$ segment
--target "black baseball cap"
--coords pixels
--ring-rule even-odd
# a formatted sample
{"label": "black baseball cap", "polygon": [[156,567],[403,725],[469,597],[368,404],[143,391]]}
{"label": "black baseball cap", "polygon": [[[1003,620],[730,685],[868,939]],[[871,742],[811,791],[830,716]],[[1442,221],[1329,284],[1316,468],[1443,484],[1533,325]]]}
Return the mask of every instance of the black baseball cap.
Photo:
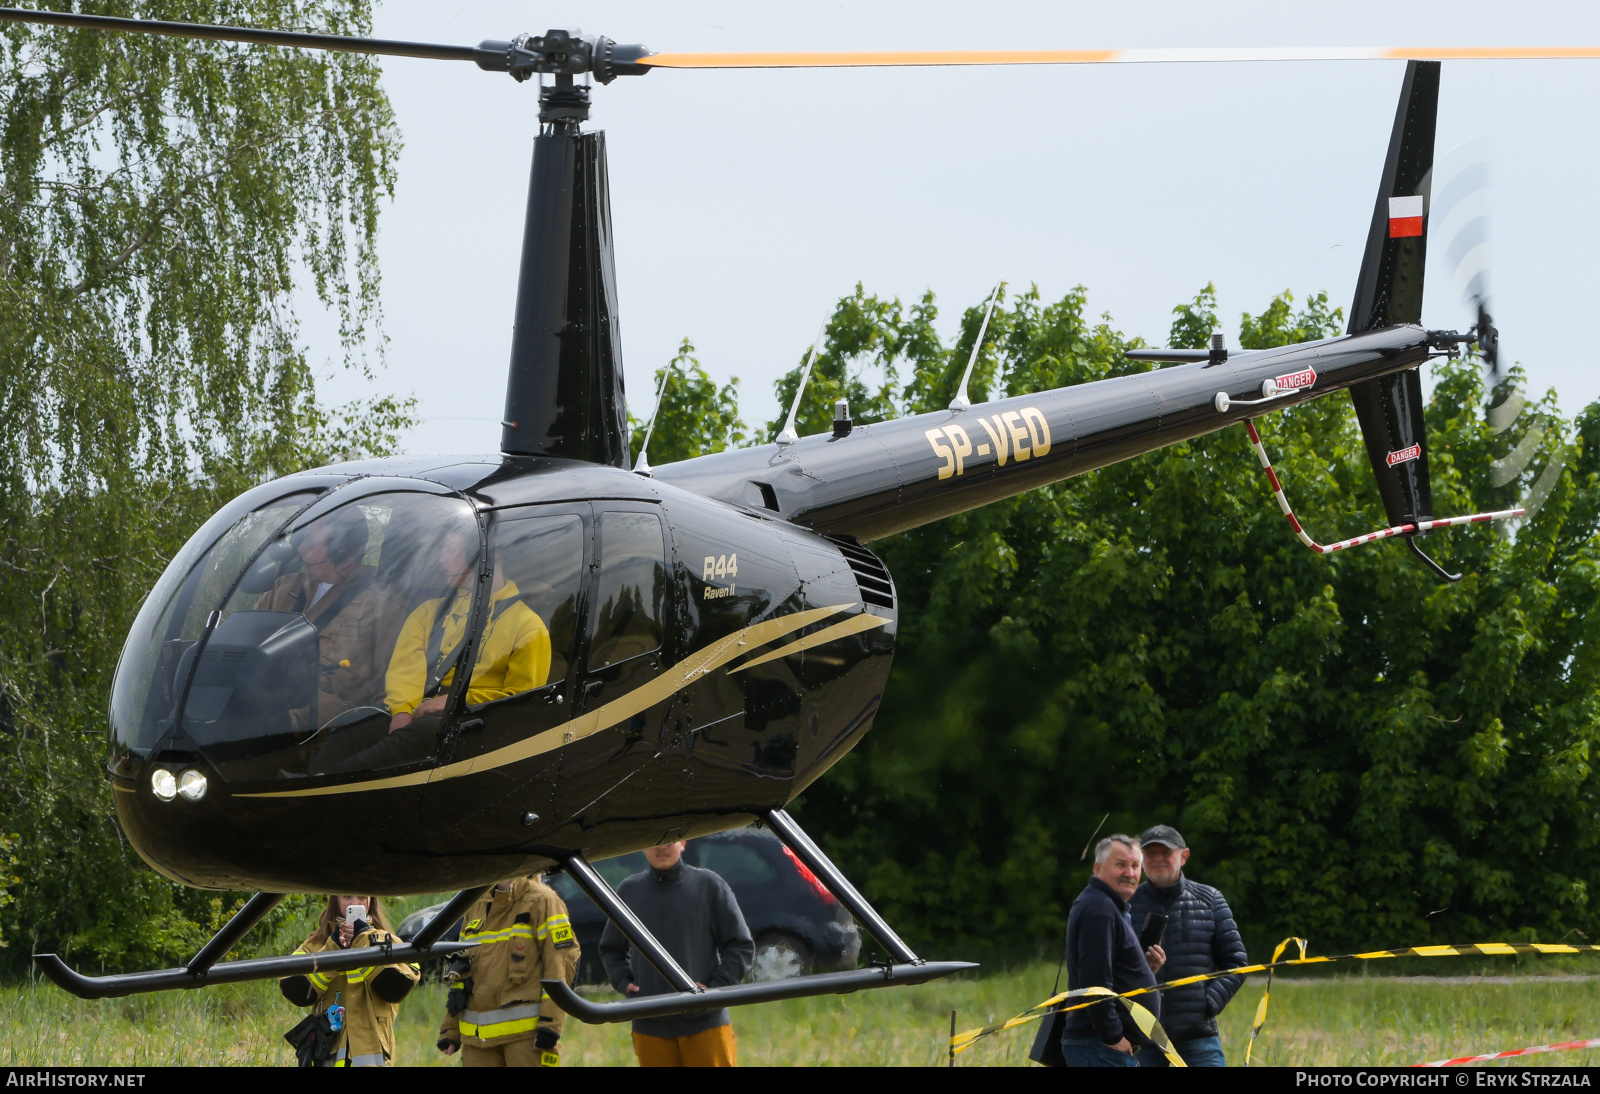
{"label": "black baseball cap", "polygon": [[1173,827],[1165,825],[1157,825],[1148,829],[1139,837],[1141,845],[1158,844],[1166,846],[1172,849],[1186,849],[1187,845],[1180,833]]}

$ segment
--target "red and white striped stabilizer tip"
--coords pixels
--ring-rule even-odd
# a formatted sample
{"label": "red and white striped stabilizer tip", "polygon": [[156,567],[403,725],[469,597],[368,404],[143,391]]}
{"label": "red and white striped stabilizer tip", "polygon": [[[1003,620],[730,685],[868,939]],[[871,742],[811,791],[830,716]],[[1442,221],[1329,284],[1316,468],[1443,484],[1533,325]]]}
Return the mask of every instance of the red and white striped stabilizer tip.
{"label": "red and white striped stabilizer tip", "polygon": [[1327,554],[1388,538],[1432,529],[1482,523],[1525,516],[1527,512],[1523,508],[1445,518],[1439,518],[1386,528],[1330,544],[1321,544],[1310,537],[1294,514],[1271,464],[1253,420],[1247,418],[1242,421],[1271,487],[1274,497],[1294,532],[1307,547],[1320,554]]}
{"label": "red and white striped stabilizer tip", "polygon": [[1545,1053],[1596,1048],[1600,1048],[1600,1038],[1591,1039],[1534,1046],[1496,1053],[1470,1056],[1415,1064],[1409,1066],[1418,1067],[1439,1067],[1458,1066],[1475,1063]]}

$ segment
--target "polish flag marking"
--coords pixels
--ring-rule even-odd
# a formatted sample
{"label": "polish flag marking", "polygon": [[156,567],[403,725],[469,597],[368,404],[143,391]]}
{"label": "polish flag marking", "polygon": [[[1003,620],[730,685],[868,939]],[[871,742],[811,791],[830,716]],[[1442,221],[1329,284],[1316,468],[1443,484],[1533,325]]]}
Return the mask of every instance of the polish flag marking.
{"label": "polish flag marking", "polygon": [[1388,466],[1393,467],[1401,463],[1411,461],[1419,458],[1421,454],[1421,447],[1419,443],[1409,447],[1388,453],[1386,460]]}
{"label": "polish flag marking", "polygon": [[1314,369],[1308,368],[1297,372],[1273,378],[1274,387],[1280,391],[1312,387],[1315,383],[1318,376]]}
{"label": "polish flag marking", "polygon": [[1424,199],[1421,195],[1402,197],[1390,197],[1389,202],[1389,238],[1421,237],[1423,233],[1424,207]]}

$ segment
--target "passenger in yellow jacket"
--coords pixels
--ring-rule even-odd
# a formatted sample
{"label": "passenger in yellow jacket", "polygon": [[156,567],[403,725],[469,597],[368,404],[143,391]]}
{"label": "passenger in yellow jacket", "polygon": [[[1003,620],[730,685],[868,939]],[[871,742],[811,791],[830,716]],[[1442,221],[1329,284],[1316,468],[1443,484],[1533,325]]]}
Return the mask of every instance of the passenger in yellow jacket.
{"label": "passenger in yellow jacket", "polygon": [[460,1049],[464,1066],[558,1066],[558,1044],[567,1017],[543,991],[541,980],[556,977],[572,982],[581,954],[562,899],[537,877],[501,881],[486,899],[466,912],[460,938],[480,945],[457,956],[445,976],[451,980],[446,1015],[439,1032],[438,1048],[448,1056]]}
{"label": "passenger in yellow jacket", "polygon": [[[472,612],[472,586],[476,573],[476,542],[465,536],[446,538],[438,556],[444,579],[455,590],[446,596],[426,601],[412,611],[401,626],[385,676],[386,704],[392,716],[387,727],[349,731],[329,741],[311,764],[313,774],[374,770],[422,760],[433,754]],[[465,697],[467,704],[479,704],[533,690],[546,684],[551,662],[550,636],[543,620],[521,600],[521,590],[496,567]]]}
{"label": "passenger in yellow jacket", "polygon": [[[426,601],[412,612],[401,627],[386,676],[387,706],[395,716],[390,726],[397,730],[416,718],[443,709],[447,692],[454,680],[454,665],[434,677],[461,641],[471,608],[470,590],[456,590],[447,609],[443,598]],[[548,629],[536,613],[520,600],[518,585],[497,573],[487,612],[485,632],[480,641],[466,695],[467,704],[478,704],[519,694],[545,685],[552,657]],[[427,695],[433,689],[441,694]]]}
{"label": "passenger in yellow jacket", "polygon": [[[419,981],[419,966],[401,963],[281,978],[280,991],[293,1005],[312,1008],[312,1015],[324,1015],[335,1005],[343,1008],[341,1029],[333,1035],[328,1054],[317,1066],[389,1066],[395,1052],[394,1023],[399,1004]],[[398,942],[376,897],[331,895],[315,930],[295,953],[303,954],[372,947],[386,941]],[[366,914],[349,923],[346,911],[356,904],[366,909]]]}

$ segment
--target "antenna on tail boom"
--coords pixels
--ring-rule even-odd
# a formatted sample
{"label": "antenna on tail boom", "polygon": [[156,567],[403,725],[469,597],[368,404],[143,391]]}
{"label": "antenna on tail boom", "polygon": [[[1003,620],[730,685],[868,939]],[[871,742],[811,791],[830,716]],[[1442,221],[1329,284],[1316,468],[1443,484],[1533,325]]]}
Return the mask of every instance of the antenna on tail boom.
{"label": "antenna on tail boom", "polygon": [[987,328],[1004,282],[1000,281],[996,285],[988,302],[986,311],[973,345],[957,394],[950,403],[948,409],[953,412],[965,411],[971,404],[968,394],[968,383],[978,355],[982,347]]}
{"label": "antenna on tail boom", "polygon": [[776,438],[776,443],[785,446],[795,444],[799,439],[795,428],[797,412],[813,366],[826,332],[827,320],[825,319],[819,330],[816,340],[809,354],[784,427]]}

